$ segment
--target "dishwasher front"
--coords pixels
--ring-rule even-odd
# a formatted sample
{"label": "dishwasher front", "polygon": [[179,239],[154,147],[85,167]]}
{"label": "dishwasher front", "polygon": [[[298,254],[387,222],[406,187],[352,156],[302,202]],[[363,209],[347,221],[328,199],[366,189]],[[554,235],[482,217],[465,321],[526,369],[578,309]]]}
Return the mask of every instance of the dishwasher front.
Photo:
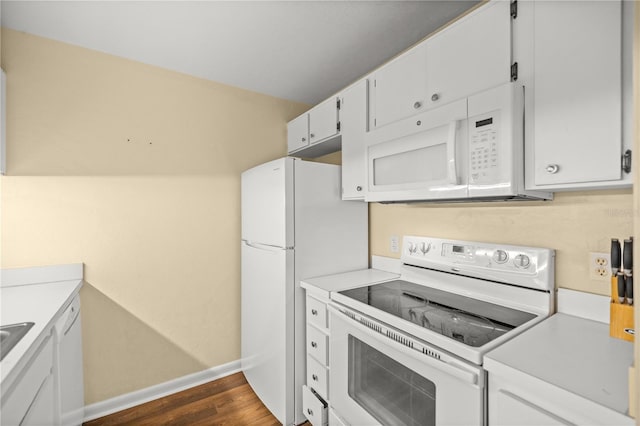
{"label": "dishwasher front", "polygon": [[55,330],[54,374],[57,391],[56,412],[57,410],[58,424],[74,426],[82,424],[84,415],[83,362],[79,295],[76,295],[70,304],[56,323]]}

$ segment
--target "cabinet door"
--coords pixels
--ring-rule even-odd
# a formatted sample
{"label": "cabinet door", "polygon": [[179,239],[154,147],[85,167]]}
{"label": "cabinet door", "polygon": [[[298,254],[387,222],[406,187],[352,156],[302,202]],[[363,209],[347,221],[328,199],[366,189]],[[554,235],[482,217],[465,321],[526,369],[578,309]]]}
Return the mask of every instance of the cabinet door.
{"label": "cabinet door", "polygon": [[23,426],[37,426],[54,424],[55,415],[54,394],[54,381],[53,374],[49,374],[41,386],[36,395],[20,425]]}
{"label": "cabinet door", "polygon": [[392,123],[420,112],[424,110],[427,90],[427,55],[425,43],[421,43],[396,59],[377,70],[373,76],[372,84],[374,93],[370,118],[371,129],[379,128],[387,124]]}
{"label": "cabinet door", "polygon": [[497,398],[496,405],[498,410],[490,410],[490,424],[497,426],[528,426],[547,425],[566,426],[574,424],[510,392],[501,389],[495,395]]}
{"label": "cabinet door", "polygon": [[533,120],[535,185],[550,185],[563,184],[566,189],[572,186],[565,184],[621,180],[621,5],[620,1],[573,1],[569,2],[534,2],[534,105]]}
{"label": "cabinet door", "polygon": [[342,199],[349,200],[364,199],[364,191],[366,180],[366,152],[364,140],[367,128],[367,80],[363,79],[345,91],[342,98],[340,114],[341,120],[342,146]]}
{"label": "cabinet door", "polygon": [[306,113],[289,122],[287,126],[288,133],[287,137],[288,141],[288,152],[290,153],[306,146],[309,144],[309,117]]}
{"label": "cabinet door", "polygon": [[338,98],[330,98],[309,111],[309,138],[310,144],[317,143],[337,134],[338,132]]}
{"label": "cabinet door", "polygon": [[3,400],[0,409],[2,416],[2,425],[22,424],[31,417],[41,424],[54,424],[55,416],[53,402],[54,396],[52,382],[53,377],[51,372],[53,367],[53,340],[50,334],[40,346],[27,365],[17,378],[12,390],[2,395]]}
{"label": "cabinet door", "polygon": [[435,107],[508,82],[511,78],[510,70],[511,64],[511,25],[510,2],[499,1],[487,4],[426,41],[427,48],[428,108]]}

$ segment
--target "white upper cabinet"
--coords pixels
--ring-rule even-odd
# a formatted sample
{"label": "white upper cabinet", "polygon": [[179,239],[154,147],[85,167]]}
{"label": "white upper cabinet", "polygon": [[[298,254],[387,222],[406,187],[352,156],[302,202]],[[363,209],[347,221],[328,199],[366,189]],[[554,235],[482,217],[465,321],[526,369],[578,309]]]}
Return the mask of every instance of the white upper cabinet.
{"label": "white upper cabinet", "polygon": [[370,77],[370,130],[376,130],[386,125],[453,101],[461,99],[481,91],[509,82],[511,78],[511,35],[512,21],[509,1],[496,1],[481,7],[409,50],[374,72]]}
{"label": "white upper cabinet", "polygon": [[291,154],[297,154],[302,156],[313,157],[319,156],[340,150],[340,123],[339,116],[340,102],[338,96],[330,98],[288,123],[288,152]]}
{"label": "white upper cabinet", "polygon": [[427,84],[427,50],[424,43],[413,48],[376,71],[371,77],[370,85],[372,89],[371,93],[370,118],[372,129],[379,128],[415,114],[424,110],[428,91]]}
{"label": "white upper cabinet", "polygon": [[367,81],[364,78],[343,92],[340,113],[341,117],[342,149],[342,199],[349,200],[364,199],[364,190],[366,183],[366,154],[364,140],[367,129]]}
{"label": "white upper cabinet", "polygon": [[509,82],[511,78],[511,26],[510,1],[499,1],[487,5],[458,21],[448,28],[427,40],[427,86],[429,91],[427,101],[429,108],[448,103],[487,89]]}
{"label": "white upper cabinet", "polygon": [[4,71],[0,69],[0,174],[4,175],[6,171],[6,75]]}
{"label": "white upper cabinet", "polygon": [[330,137],[338,134],[339,130],[339,98],[330,98],[312,109],[309,113],[309,142],[312,144],[322,141]]}
{"label": "white upper cabinet", "polygon": [[309,113],[305,113],[289,122],[287,127],[288,133],[288,152],[294,152],[309,145]]}
{"label": "white upper cabinet", "polygon": [[623,15],[623,7],[633,7],[633,2],[610,1],[550,1],[522,2],[520,17],[522,23],[520,43],[517,47],[520,51],[524,83],[529,95],[526,102],[527,180],[527,187],[560,190],[598,188],[631,185],[631,175],[623,171],[623,154],[626,149],[622,129],[629,127],[625,120],[625,91],[631,92],[626,70],[630,55],[623,40]]}

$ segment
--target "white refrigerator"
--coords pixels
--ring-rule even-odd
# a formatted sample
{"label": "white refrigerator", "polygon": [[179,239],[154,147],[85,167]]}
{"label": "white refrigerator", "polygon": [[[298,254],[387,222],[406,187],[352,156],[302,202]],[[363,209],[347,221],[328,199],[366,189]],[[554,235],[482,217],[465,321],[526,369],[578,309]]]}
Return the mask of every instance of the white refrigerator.
{"label": "white refrigerator", "polygon": [[341,201],[340,166],[313,162],[287,157],[266,163],[243,172],[241,180],[242,235],[241,254],[241,367],[247,380],[257,395],[278,420],[285,425],[299,424],[305,420],[302,411],[302,386],[305,381],[306,364],[305,349],[305,304],[304,291],[300,286],[301,279],[368,267],[368,207],[363,201]]}

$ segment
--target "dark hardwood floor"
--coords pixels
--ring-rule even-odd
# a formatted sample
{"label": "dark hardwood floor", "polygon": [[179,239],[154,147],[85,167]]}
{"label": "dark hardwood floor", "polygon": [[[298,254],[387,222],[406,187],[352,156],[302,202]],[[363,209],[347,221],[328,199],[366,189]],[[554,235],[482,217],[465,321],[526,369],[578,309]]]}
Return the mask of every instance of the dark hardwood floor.
{"label": "dark hardwood floor", "polygon": [[278,421],[261,402],[250,387],[242,373],[237,373],[226,377],[116,413],[84,423],[85,426],[141,425],[281,425]]}

